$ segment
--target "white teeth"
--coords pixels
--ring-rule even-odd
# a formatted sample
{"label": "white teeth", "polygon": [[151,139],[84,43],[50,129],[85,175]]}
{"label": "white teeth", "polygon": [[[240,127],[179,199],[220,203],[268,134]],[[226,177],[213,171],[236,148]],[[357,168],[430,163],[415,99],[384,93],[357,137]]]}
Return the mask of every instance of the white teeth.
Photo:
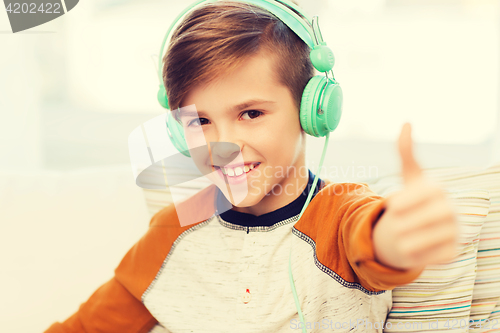
{"label": "white teeth", "polygon": [[233,169],[234,168],[226,167],[222,167],[220,168],[223,174],[232,177],[237,176],[235,177],[242,175],[243,173],[247,173],[251,170],[255,168],[258,164],[253,164],[251,165],[245,165],[242,167],[237,167]]}
{"label": "white teeth", "polygon": [[238,167],[234,169],[235,175],[238,176],[242,175],[243,173],[243,169],[240,167]]}

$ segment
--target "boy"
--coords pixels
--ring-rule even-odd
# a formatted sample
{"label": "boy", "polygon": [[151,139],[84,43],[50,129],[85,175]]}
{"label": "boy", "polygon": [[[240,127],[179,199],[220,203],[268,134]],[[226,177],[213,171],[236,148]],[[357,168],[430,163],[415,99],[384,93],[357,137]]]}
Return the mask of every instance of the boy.
{"label": "boy", "polygon": [[[314,73],[309,56],[310,48],[275,16],[258,7],[235,1],[221,1],[207,4],[191,12],[175,31],[164,59],[163,77],[171,110],[181,109],[176,118],[183,124],[188,147],[196,147],[201,135],[205,142],[227,142],[235,145],[214,145],[208,160],[197,160],[197,164],[207,164],[221,178],[186,201],[195,212],[215,200],[228,200],[232,209],[195,224],[180,226],[174,205],[166,207],[152,218],[149,230],[125,256],[115,271],[115,276],[101,287],[66,322],[53,324],[47,332],[278,332],[288,332],[302,327],[289,285],[288,262],[291,247],[291,267],[299,301],[308,328],[360,332],[378,331],[372,326],[352,326],[360,321],[371,323],[383,322],[391,307],[391,290],[398,285],[409,283],[419,276],[425,265],[450,260],[454,254],[457,231],[455,214],[442,191],[424,179],[411,151],[410,127],[405,125],[399,140],[405,186],[403,190],[387,198],[378,197],[366,184],[319,182],[313,197],[299,221],[296,221],[309,193],[314,175],[305,167],[305,133],[300,124],[298,113],[304,87]],[[239,201],[225,192],[222,179],[249,191]],[[215,158],[232,159],[241,156],[244,166],[240,169],[214,164]],[[196,106],[197,114],[185,112],[191,104]]]}

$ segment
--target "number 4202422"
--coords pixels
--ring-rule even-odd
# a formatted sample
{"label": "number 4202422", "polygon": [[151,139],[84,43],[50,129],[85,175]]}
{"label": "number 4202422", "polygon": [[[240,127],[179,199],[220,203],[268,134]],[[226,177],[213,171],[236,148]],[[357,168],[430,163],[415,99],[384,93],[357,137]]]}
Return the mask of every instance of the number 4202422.
{"label": "number 4202422", "polygon": [[21,13],[25,14],[30,13],[36,14],[34,13],[58,14],[62,14],[61,9],[61,4],[58,2],[52,3],[48,2],[46,3],[42,3],[37,7],[37,3],[9,3],[5,10],[9,13]]}

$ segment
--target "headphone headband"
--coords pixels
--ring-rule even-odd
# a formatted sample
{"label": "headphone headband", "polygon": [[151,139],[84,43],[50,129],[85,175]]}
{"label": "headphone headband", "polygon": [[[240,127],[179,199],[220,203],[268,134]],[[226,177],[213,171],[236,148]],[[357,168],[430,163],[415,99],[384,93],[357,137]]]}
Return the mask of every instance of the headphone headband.
{"label": "headphone headband", "polygon": [[[325,45],[327,44],[322,41],[321,34],[319,32],[319,40],[315,33],[314,22],[302,9],[290,1],[284,0],[232,0],[238,2],[251,4],[266,10],[272,13],[281,21],[285,24],[298,36],[313,50],[318,46]],[[174,29],[185,15],[196,7],[205,3],[217,2],[219,0],[198,0],[182,11],[173,21],[164,37],[159,54],[158,75],[160,85],[163,85],[162,73],[161,72],[164,49],[168,39]],[[322,67],[318,66],[318,71],[324,71]],[[294,10],[300,14],[295,13]]]}

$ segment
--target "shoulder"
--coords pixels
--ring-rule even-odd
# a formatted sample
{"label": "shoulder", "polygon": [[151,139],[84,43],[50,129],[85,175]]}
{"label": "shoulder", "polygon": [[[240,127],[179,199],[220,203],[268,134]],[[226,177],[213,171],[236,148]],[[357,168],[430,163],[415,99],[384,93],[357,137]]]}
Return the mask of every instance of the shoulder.
{"label": "shoulder", "polygon": [[365,183],[353,183],[349,182],[341,183],[335,183],[325,179],[324,185],[309,204],[301,218],[294,226],[297,230],[309,234],[315,234],[323,231],[327,229],[335,229],[339,227],[343,220],[351,216],[354,211],[364,207],[372,207],[377,206],[383,203],[384,198],[377,194]]}
{"label": "shoulder", "polygon": [[213,184],[181,201],[173,203],[165,207],[153,216],[150,222],[150,228],[166,227],[171,228],[181,228],[178,230],[184,230],[209,218],[214,214],[216,209],[215,202],[217,194],[217,187]]}
{"label": "shoulder", "polygon": [[158,212],[151,218],[148,231],[132,247],[123,258],[118,266],[115,270],[115,276],[136,298],[140,299],[156,276],[158,271],[162,266],[174,243],[181,234],[199,224],[204,222],[212,216],[215,210],[214,203],[216,192],[215,185],[211,185],[182,201],[174,204],[170,204]]}
{"label": "shoulder", "polygon": [[324,181],[324,185],[318,193],[315,198],[315,200],[317,196],[317,201],[322,203],[327,202],[332,202],[343,203],[352,201],[356,201],[362,199],[378,199],[383,198],[376,193],[370,188],[368,184],[360,182],[360,183],[345,182],[341,183],[336,183],[326,179]]}

